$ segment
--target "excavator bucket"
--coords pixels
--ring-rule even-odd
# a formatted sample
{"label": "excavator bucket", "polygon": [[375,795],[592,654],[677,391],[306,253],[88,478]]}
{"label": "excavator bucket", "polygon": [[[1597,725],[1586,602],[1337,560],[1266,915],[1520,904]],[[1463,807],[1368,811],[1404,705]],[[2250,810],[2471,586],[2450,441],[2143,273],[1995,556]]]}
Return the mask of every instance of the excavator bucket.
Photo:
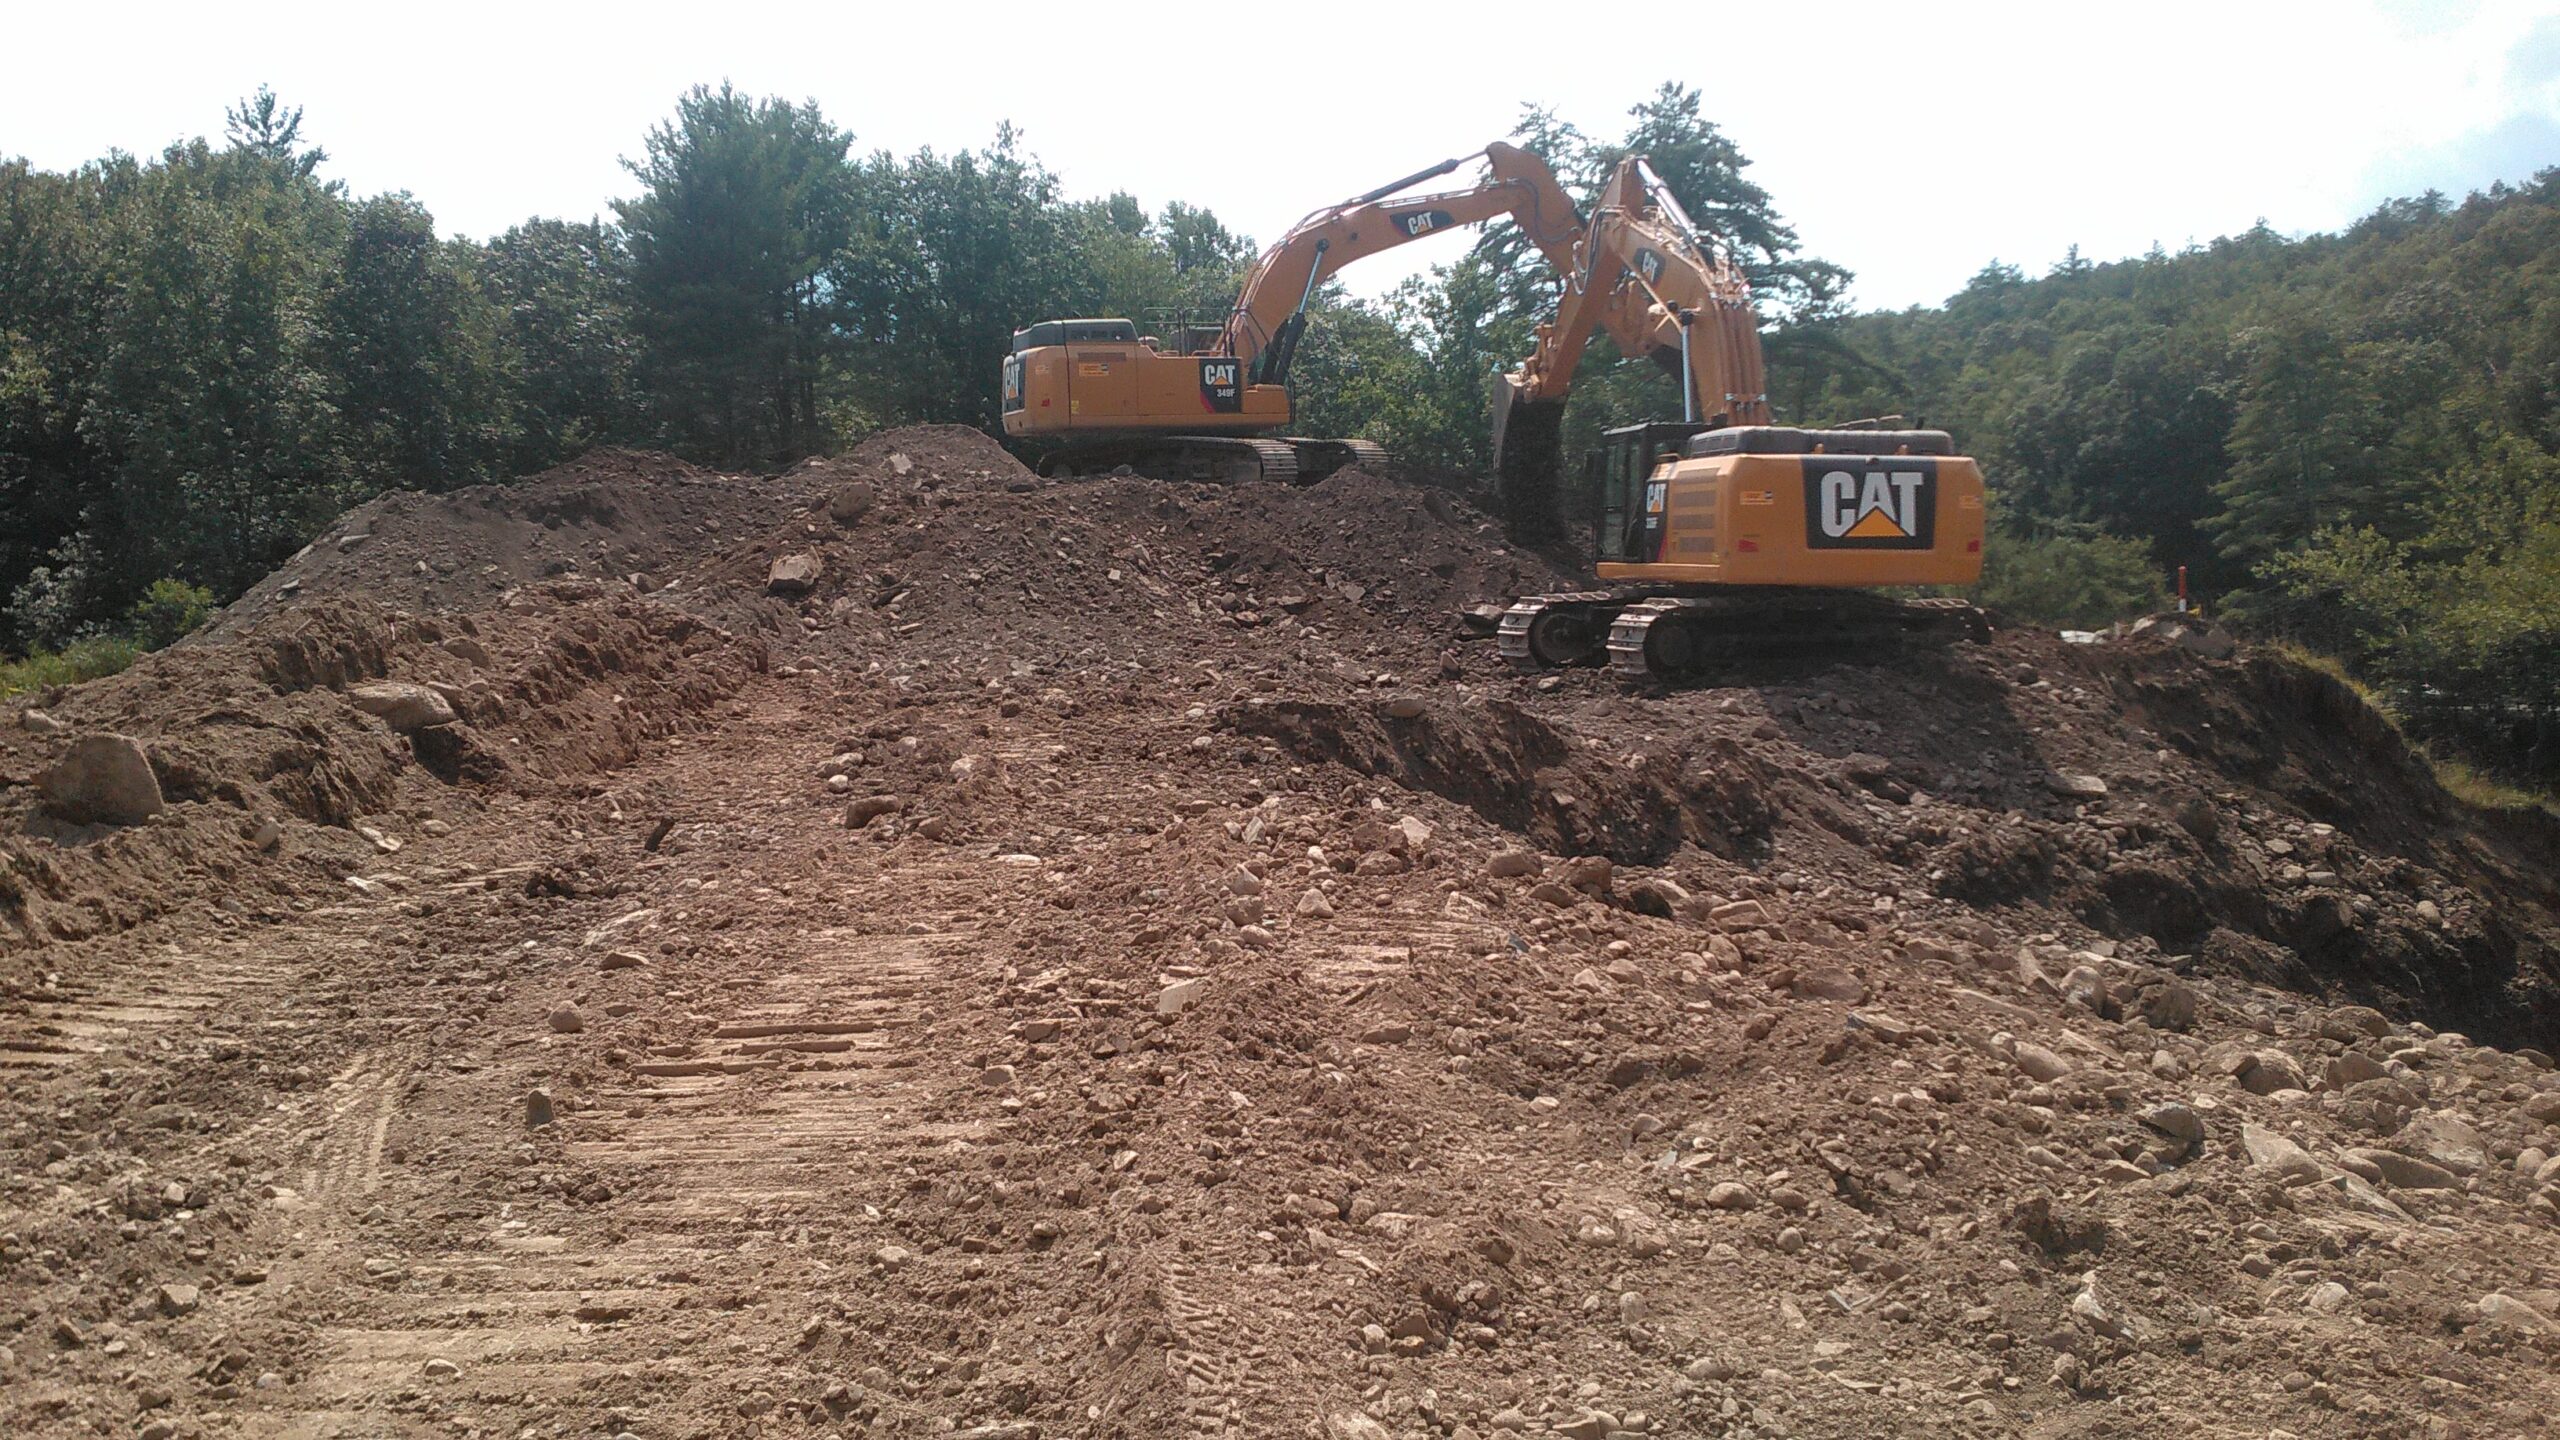
{"label": "excavator bucket", "polygon": [[1562,437],[1563,400],[1529,400],[1513,375],[1496,375],[1492,424],[1495,473],[1499,508],[1515,539],[1533,544],[1561,537],[1564,526],[1559,502],[1564,468]]}
{"label": "excavator bucket", "polygon": [[1526,403],[1522,398],[1523,386],[1515,373],[1497,372],[1493,378],[1490,411],[1490,438],[1496,473],[1499,471],[1514,411]]}

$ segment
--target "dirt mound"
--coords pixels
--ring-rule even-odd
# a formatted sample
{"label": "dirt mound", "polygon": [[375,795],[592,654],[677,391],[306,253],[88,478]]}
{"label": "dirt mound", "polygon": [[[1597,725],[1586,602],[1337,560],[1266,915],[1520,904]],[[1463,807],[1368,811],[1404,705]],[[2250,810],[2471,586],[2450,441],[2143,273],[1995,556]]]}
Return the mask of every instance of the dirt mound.
{"label": "dirt mound", "polygon": [[221,613],[199,637],[218,640],[249,634],[274,617],[316,602],[359,600],[413,612],[476,610],[496,605],[517,585],[580,578],[649,590],[729,536],[758,533],[809,501],[809,491],[790,477],[715,474],[662,454],[604,449],[518,482],[433,493],[393,491],[349,511],[302,551]]}
{"label": "dirt mound", "polygon": [[[1344,471],[1310,488],[1173,485],[1122,476],[1063,481],[1036,477],[992,446],[903,431],[875,439],[851,455],[793,472],[833,498],[718,556],[675,598],[722,623],[774,635],[779,658],[922,670],[973,683],[1070,669],[1188,686],[1206,669],[1392,685],[1438,667],[1458,636],[1457,609],[1486,595],[1553,586],[1564,579],[1538,558],[1507,546],[1490,520],[1441,490]],[[807,585],[773,586],[777,562],[813,565]]]}
{"label": "dirt mound", "polygon": [[1238,733],[1276,741],[1293,761],[1343,766],[1447,797],[1551,853],[1603,855],[1623,865],[1680,866],[1691,889],[1821,892],[1873,902],[1845,922],[1853,935],[1952,904],[2032,929],[2086,935],[2184,972],[2215,973],[2338,1001],[2374,1004],[2502,1043],[2560,1049],[2560,885],[2537,859],[2560,850],[2560,835],[2544,816],[2466,816],[2390,729],[2334,681],[2270,657],[2214,666],[2166,646],[2090,652],[2030,632],[1984,647],[1923,650],[1842,663],[1738,664],[1721,684],[1635,699],[1598,676],[1574,679],[1543,705],[1434,706],[1403,720],[1374,703],[1254,701],[1224,712]]}
{"label": "dirt mound", "polygon": [[[187,646],[148,656],[127,672],[56,696],[45,732],[0,727],[0,953],[40,940],[78,940],[114,932],[166,911],[215,903],[221,915],[271,919],[313,894],[343,895],[425,824],[443,828],[491,803],[589,783],[654,740],[710,720],[710,709],[762,660],[761,652],[671,610],[574,584],[537,587],[503,610],[451,618],[404,617],[358,601],[307,605],[254,639]],[[75,825],[49,814],[36,783],[82,733],[124,734],[141,742],[169,808],[141,826]],[[404,733],[351,701],[349,690],[386,677],[441,693],[456,720]]]}

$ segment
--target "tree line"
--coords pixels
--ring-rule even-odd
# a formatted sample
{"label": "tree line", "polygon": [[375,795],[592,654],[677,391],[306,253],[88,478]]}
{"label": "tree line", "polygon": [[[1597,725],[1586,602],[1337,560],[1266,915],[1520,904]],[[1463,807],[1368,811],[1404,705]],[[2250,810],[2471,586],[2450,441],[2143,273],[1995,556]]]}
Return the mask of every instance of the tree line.
{"label": "tree line", "polygon": [[2073,254],[2040,278],[1992,263],[1941,307],[1821,318],[1790,330],[1773,352],[1773,397],[1790,414],[1922,413],[1959,434],[1995,484],[2001,534],[1986,553],[1996,587],[2062,619],[2100,620],[2158,592],[2162,579],[2184,566],[2197,593],[2254,628],[2341,660],[2419,735],[2546,786],[2560,777],[2560,168],[2495,186],[2457,202],[2435,193],[2387,202],[2341,232],[2287,239],[2264,226],[2185,250],[2096,265]]}
{"label": "tree line", "polygon": [[[628,162],[634,194],[588,221],[534,218],[486,241],[447,237],[408,195],[356,196],[327,179],[299,112],[264,90],[229,112],[224,135],[54,173],[0,162],[0,514],[0,651],[33,651],[109,634],[155,635],[274,567],[341,509],[389,487],[444,489],[536,472],[601,443],[657,446],[725,468],[775,467],[885,424],[938,420],[996,428],[998,359],[1021,324],[1067,314],[1223,316],[1255,247],[1209,212],[1176,200],[1151,211],[1127,194],[1075,201],[1008,127],[978,150],[865,153],[813,103],[747,96],[725,85],[688,91]],[[1622,155],[1641,152],[1749,273],[1762,308],[1776,410],[1806,424],[1896,412],[1951,429],[1984,463],[1998,506],[1988,593],[2026,619],[2089,624],[2156,604],[2177,565],[2218,608],[2341,657],[2418,726],[2516,770],[2550,764],[2560,671],[2560,170],[2468,197],[2395,200],[2337,235],[2246,234],[2106,265],[2071,257],[2042,277],[1993,263],[1942,306],[1851,314],[1847,271],[1809,255],[1692,88],[1666,83],[1603,135],[1533,107],[1513,135],[1588,197]],[[1381,438],[1419,475],[1472,486],[1489,473],[1488,378],[1523,355],[1560,282],[1514,229],[1498,223],[1445,263],[1371,302],[1325,286],[1295,376],[1303,430]],[[1569,449],[1610,424],[1679,413],[1672,380],[1601,338],[1564,417]]]}
{"label": "tree line", "polygon": [[231,111],[224,141],[185,140],[148,159],[118,153],[64,174],[0,162],[0,514],[0,652],[58,646],[121,624],[156,581],[178,581],[226,600],[287,557],[340,510],[391,487],[447,489],[533,473],[600,444],[657,445],[724,468],[775,467],[881,425],[923,420],[992,425],[1001,357],[1015,327],[1049,314],[1184,306],[1223,313],[1252,248],[1207,211],[1175,202],[1152,214],[1127,195],[1073,202],[1009,129],[978,151],[864,155],[812,104],[747,97],[725,86],[688,92],[630,165],[637,192],[606,220],[532,219],[486,241],[444,237],[409,195],[358,197],[319,175],[327,154],[305,138],[301,114],[265,91]]}

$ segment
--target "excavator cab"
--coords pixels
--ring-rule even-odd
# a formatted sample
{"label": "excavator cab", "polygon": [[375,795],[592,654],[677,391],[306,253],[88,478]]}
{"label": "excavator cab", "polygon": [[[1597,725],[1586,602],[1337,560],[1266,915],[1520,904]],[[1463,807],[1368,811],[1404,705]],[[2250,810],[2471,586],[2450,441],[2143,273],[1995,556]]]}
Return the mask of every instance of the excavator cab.
{"label": "excavator cab", "polygon": [[1678,458],[1686,441],[1710,428],[1704,423],[1656,421],[1603,431],[1600,445],[1585,453],[1585,478],[1593,498],[1595,523],[1594,546],[1598,560],[1628,563],[1653,563],[1659,559],[1665,532],[1663,488],[1652,479],[1666,461]]}

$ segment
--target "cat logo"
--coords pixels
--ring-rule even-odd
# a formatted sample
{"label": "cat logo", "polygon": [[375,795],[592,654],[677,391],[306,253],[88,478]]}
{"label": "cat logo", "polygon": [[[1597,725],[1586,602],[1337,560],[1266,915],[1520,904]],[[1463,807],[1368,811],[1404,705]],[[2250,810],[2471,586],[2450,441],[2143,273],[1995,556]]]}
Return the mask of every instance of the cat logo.
{"label": "cat logo", "polygon": [[1236,413],[1242,410],[1241,360],[1230,357],[1207,357],[1199,360],[1199,387],[1204,409],[1213,413]]}
{"label": "cat logo", "polygon": [[1873,457],[1814,456],[1805,458],[1806,542],[1810,549],[1927,549],[1933,541],[1935,524],[1936,461],[1903,456]]}
{"label": "cat logo", "polygon": [[1665,262],[1659,253],[1649,248],[1640,248],[1635,252],[1634,261],[1635,268],[1646,285],[1658,287],[1665,267]]}
{"label": "cat logo", "polygon": [[1418,238],[1456,223],[1453,215],[1443,210],[1418,210],[1392,214],[1387,218],[1408,238]]}

